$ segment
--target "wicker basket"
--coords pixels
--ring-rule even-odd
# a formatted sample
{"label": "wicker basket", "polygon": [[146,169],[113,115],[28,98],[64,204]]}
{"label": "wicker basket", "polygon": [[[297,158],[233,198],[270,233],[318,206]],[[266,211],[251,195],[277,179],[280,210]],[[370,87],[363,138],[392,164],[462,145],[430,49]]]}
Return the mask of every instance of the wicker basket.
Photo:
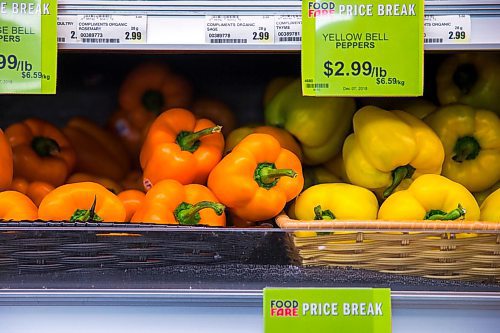
{"label": "wicker basket", "polygon": [[[500,224],[494,223],[454,221],[439,221],[435,222],[419,221],[304,221],[294,220],[285,215],[280,215],[275,219],[280,228],[296,230],[291,233],[291,254],[301,261],[303,265],[322,266],[346,266],[371,270],[387,273],[421,276],[438,279],[445,279],[500,282]],[[308,230],[317,230],[321,232],[303,232]]]}

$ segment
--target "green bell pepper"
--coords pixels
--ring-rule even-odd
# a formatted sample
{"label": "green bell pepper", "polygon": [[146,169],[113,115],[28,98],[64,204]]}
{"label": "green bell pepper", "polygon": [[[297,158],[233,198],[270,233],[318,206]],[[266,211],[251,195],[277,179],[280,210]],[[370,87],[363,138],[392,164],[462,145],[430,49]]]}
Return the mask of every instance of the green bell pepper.
{"label": "green bell pepper", "polygon": [[332,158],[340,152],[344,141],[351,129],[353,115],[356,110],[356,105],[353,98],[339,97],[306,97],[302,96],[300,80],[295,80],[274,96],[265,109],[266,124],[283,128],[295,136],[301,145],[303,151],[305,164],[314,165],[323,163]]}
{"label": "green bell pepper", "polygon": [[500,58],[497,54],[483,53],[458,53],[446,59],[439,67],[436,79],[437,81],[437,93],[439,101],[443,105],[458,103],[466,104],[478,109],[487,109],[495,112],[500,115]]}

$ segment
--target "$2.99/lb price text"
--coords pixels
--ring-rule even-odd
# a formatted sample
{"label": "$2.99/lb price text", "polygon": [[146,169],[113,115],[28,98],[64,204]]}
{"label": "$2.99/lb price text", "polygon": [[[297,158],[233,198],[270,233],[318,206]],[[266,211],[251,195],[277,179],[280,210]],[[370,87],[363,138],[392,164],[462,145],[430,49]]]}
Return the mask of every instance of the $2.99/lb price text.
{"label": "$2.99/lb price text", "polygon": [[362,62],[358,61],[354,61],[348,64],[342,61],[336,61],[334,64],[331,60],[324,61],[324,76],[328,78],[332,77],[344,77],[348,76],[357,77],[361,76],[366,77],[374,77],[377,85],[394,84],[402,86],[405,86],[405,81],[394,77],[388,77],[388,73],[386,69],[380,66],[373,66],[370,61],[366,61]]}

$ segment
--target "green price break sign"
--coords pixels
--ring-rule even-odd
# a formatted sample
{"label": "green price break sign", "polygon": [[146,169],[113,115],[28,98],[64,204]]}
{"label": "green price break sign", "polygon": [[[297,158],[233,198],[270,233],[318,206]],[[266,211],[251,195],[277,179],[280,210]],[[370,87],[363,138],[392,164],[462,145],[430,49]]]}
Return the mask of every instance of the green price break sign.
{"label": "green price break sign", "polygon": [[0,93],[45,94],[54,94],[56,90],[57,44],[57,0],[0,0]]}
{"label": "green price break sign", "polygon": [[284,332],[291,333],[316,332],[320,333],[329,332],[356,333],[388,333],[392,332],[390,289],[352,288],[299,288],[295,289],[279,288],[265,288],[263,301],[264,321],[264,333],[280,333]]}
{"label": "green price break sign", "polygon": [[320,0],[314,1],[302,0],[302,86],[304,95],[309,96],[421,96],[423,92],[423,59],[424,11],[423,0],[364,0],[340,0],[334,1]]}

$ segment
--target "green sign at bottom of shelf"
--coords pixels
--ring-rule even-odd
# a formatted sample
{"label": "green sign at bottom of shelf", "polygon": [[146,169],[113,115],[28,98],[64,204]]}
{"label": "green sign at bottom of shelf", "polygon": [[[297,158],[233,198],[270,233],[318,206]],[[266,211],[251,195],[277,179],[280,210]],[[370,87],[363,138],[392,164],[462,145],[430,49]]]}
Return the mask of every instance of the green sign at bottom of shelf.
{"label": "green sign at bottom of shelf", "polygon": [[295,289],[281,288],[265,288],[263,300],[264,322],[264,333],[271,333],[285,332],[290,333],[301,332],[322,333],[326,332],[361,333],[375,332],[380,333],[387,333],[392,331],[390,289],[355,288],[351,289],[337,288],[299,288]]}
{"label": "green sign at bottom of shelf", "polygon": [[54,94],[56,89],[57,43],[57,0],[0,0],[0,93]]}

